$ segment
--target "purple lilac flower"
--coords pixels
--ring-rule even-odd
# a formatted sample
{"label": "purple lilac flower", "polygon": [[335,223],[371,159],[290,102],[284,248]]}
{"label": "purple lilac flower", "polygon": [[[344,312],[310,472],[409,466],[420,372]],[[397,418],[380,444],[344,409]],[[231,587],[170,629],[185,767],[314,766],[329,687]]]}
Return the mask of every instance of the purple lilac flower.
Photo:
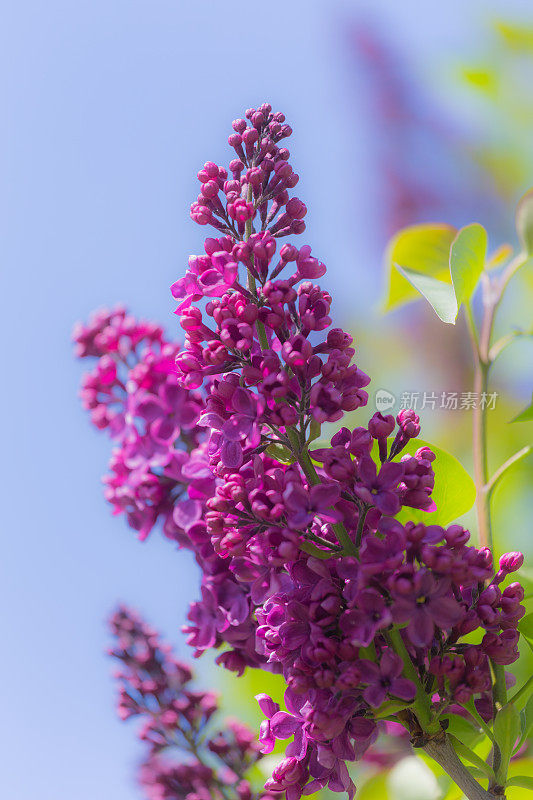
{"label": "purple lilac flower", "polygon": [[368,455],[361,459],[359,466],[359,477],[362,483],[355,488],[356,495],[364,502],[370,506],[374,506],[385,515],[392,516],[398,512],[400,507],[400,502],[395,490],[403,474],[402,466],[398,463],[388,462],[382,465],[378,473],[376,464]]}
{"label": "purple lilac flower", "polygon": [[403,663],[400,657],[389,648],[385,648],[378,663],[367,660],[360,660],[357,665],[360,675],[361,683],[366,686],[363,692],[363,698],[372,708],[379,708],[387,698],[399,699],[409,703],[415,698],[416,688],[413,682],[405,678],[401,677],[403,669]]}
{"label": "purple lilac flower", "polygon": [[391,591],[393,598],[392,613],[394,621],[401,624],[407,623],[407,635],[414,646],[419,647],[427,646],[433,641],[435,626],[442,630],[450,630],[461,620],[463,610],[453,595],[450,581],[445,578],[437,578],[429,571],[422,569],[411,574],[407,571],[394,577],[391,583]]}
{"label": "purple lilac flower", "polygon": [[[143,539],[159,523],[168,539],[193,552],[201,571],[200,598],[191,605],[185,630],[196,655],[221,647],[218,663],[240,675],[249,665],[279,673],[284,677],[286,712],[264,696],[261,746],[268,752],[278,738],[288,742],[285,755],[266,784],[267,794],[294,800],[325,787],[352,797],[355,790],[345,763],[364,758],[380,732],[374,712],[387,698],[410,704],[415,686],[404,673],[403,662],[391,649],[391,633],[398,630],[422,682],[430,684],[438,713],[473,699],[482,714],[489,718],[490,662],[506,666],[518,658],[518,622],[524,612],[522,587],[516,582],[502,588],[504,579],[521,566],[522,554],[506,554],[495,571],[490,550],[469,545],[470,533],[457,524],[446,528],[394,519],[400,509],[434,510],[435,454],[425,445],[412,456],[400,453],[421,432],[415,411],[403,410],[396,419],[378,414],[352,430],[342,427],[325,446],[309,451],[323,422],[338,422],[345,412],[366,406],[369,378],[354,362],[353,338],[331,324],[331,296],[312,281],[323,278],[327,268],[307,247],[279,241],[304,232],[305,203],[290,194],[298,182],[285,141],[292,132],[282,115],[265,104],[234,121],[229,143],[236,153],[227,169],[208,161],[199,172],[200,194],[190,210],[193,221],[216,229],[172,288],[184,337],[183,347],[168,342],[158,326],[133,320],[123,309],[99,314],[74,333],[78,355],[97,359],[96,367],[83,381],[82,398],[95,426],[108,430],[116,444],[105,495]],[[212,773],[166,763],[158,749],[166,734],[162,724],[176,724],[176,708],[144,730],[155,751],[143,775],[152,798],[175,797],[179,781],[188,782],[189,800],[217,796]],[[233,728],[233,745],[218,736],[211,740],[212,753],[238,752],[239,733]],[[140,713],[139,698],[126,691],[123,713]],[[228,766],[231,785],[240,786],[236,759]],[[214,714],[214,700],[201,696],[202,714]],[[463,639],[477,630],[479,645]],[[373,458],[372,441],[377,440],[379,459]],[[238,800],[251,800],[244,785]]]}
{"label": "purple lilac flower", "polygon": [[[368,647],[374,639],[378,631],[389,627],[392,622],[392,613],[383,595],[374,588],[366,588],[349,597],[349,606],[340,619],[340,629],[349,641],[361,647]],[[344,593],[345,597],[348,593],[347,588]]]}

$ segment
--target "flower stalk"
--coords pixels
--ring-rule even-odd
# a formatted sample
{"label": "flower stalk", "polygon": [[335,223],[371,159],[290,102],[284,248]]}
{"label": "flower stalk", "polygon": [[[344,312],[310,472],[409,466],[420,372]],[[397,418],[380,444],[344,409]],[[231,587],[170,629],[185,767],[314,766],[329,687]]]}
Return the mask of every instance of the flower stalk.
{"label": "flower stalk", "polygon": [[[496,313],[511,279],[520,267],[528,261],[527,254],[519,253],[508,265],[499,278],[491,280],[487,272],[482,275],[483,309],[479,334],[470,303],[466,304],[466,315],[472,346],[474,361],[474,390],[481,402],[477,403],[473,411],[473,441],[474,475],[476,487],[476,505],[480,545],[493,549],[493,541],[491,511],[491,503],[494,490],[507,470],[531,452],[531,446],[526,446],[512,456],[489,478],[487,416],[487,399],[489,391],[489,376],[492,365],[501,351],[511,341],[506,339],[495,347],[491,344]],[[491,659],[491,671],[493,678],[493,702],[494,714],[498,714],[507,702],[507,688],[504,669],[502,665]],[[501,783],[505,785],[507,765],[502,765],[500,749],[494,740],[493,753],[493,765]]]}
{"label": "flower stalk", "polygon": [[430,739],[424,746],[425,752],[440,765],[449,776],[462,791],[469,800],[500,800],[504,795],[503,787],[495,787],[490,790],[483,788],[464,765],[460,759],[449,738],[444,734],[441,736]]}

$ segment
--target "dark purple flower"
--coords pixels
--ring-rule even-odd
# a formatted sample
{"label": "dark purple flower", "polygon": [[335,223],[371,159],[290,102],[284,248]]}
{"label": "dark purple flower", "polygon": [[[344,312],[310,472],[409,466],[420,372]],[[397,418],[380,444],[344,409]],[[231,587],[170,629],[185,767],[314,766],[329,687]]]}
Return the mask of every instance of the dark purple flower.
{"label": "dark purple flower", "polygon": [[393,598],[392,613],[394,621],[401,624],[407,623],[407,634],[412,644],[419,648],[430,645],[434,637],[435,625],[444,630],[449,630],[458,623],[462,615],[461,607],[451,593],[449,579],[437,579],[429,570],[421,570],[411,575],[400,576],[393,581],[391,588]]}
{"label": "dark purple flower", "polygon": [[290,484],[283,494],[287,515],[287,520],[290,527],[297,529],[305,529],[313,520],[316,516],[320,516],[323,521],[332,522],[337,521],[338,516],[332,508],[339,498],[339,491],[338,486],[331,484],[320,484],[306,489],[302,486]]}
{"label": "dark purple flower", "polygon": [[360,673],[362,684],[367,684],[362,696],[372,708],[379,708],[388,697],[402,700],[408,703],[414,699],[416,692],[416,688],[413,682],[405,678],[401,677],[403,669],[403,663],[400,657],[388,647],[380,655],[379,664],[365,659],[357,661],[357,666]]}
{"label": "dark purple flower", "polygon": [[368,456],[363,456],[359,462],[358,473],[361,483],[356,486],[355,491],[358,497],[364,502],[379,509],[383,514],[392,516],[398,512],[400,507],[398,496],[395,491],[403,474],[403,468],[400,463],[387,462],[381,466],[379,473],[373,460]]}
{"label": "dark purple flower", "polygon": [[374,589],[369,588],[359,591],[349,605],[354,606],[349,608],[340,617],[340,629],[348,640],[361,647],[368,647],[373,640],[377,631],[387,627],[392,623],[392,615],[382,595]]}

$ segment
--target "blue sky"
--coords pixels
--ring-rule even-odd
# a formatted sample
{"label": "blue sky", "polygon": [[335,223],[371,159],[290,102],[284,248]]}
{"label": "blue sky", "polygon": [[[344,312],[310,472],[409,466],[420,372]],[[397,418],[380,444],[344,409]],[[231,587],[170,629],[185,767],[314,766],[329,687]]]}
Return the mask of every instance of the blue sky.
{"label": "blue sky", "polygon": [[[201,247],[202,232],[188,218],[188,207],[197,192],[196,171],[206,159],[226,161],[229,123],[247,107],[267,100],[286,113],[295,131],[291,146],[294,166],[301,176],[299,194],[309,207],[307,241],[330,266],[329,287],[340,291],[340,313],[352,314],[377,297],[376,267],[366,267],[373,253],[365,215],[373,194],[366,160],[364,124],[358,125],[357,99],[342,31],[349,17],[370,10],[423,67],[434,50],[450,53],[481,36],[484,2],[431,4],[416,2],[342,2],[303,0],[264,3],[113,0],[19,0],[4,4],[0,46],[2,107],[8,114],[0,132],[3,188],[0,213],[2,233],[1,301],[4,330],[2,571],[0,596],[3,618],[2,711],[0,795],[17,800],[123,800],[139,797],[132,777],[136,754],[133,734],[115,719],[103,620],[119,598],[134,604],[186,650],[178,631],[198,581],[188,554],[171,554],[170,545],[156,535],[141,546],[121,519],[112,519],[102,498],[100,480],[109,456],[108,442],[91,430],[75,398],[81,367],[72,360],[69,339],[72,324],[98,306],[124,301],[137,313],[175,328],[169,286],[183,271],[187,255]],[[494,7],[528,9],[526,0]],[[359,276],[346,281],[347,268]]]}

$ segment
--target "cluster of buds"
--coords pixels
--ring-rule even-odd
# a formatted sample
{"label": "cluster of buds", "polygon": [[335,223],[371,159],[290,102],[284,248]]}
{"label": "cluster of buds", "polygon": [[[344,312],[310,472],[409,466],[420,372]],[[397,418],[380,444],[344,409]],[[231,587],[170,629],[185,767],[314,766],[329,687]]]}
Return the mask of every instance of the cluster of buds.
{"label": "cluster of buds", "polygon": [[307,210],[304,204],[296,197],[289,198],[288,190],[295,187],[299,179],[288,163],[289,151],[278,143],[291,135],[292,129],[286,124],[284,114],[271,112],[271,105],[265,104],[256,109],[249,109],[246,113],[246,119],[238,119],[233,122],[234,133],[229,136],[228,142],[238,156],[229,163],[229,170],[207,161],[197,175],[202,187],[197,200],[191,207],[191,218],[201,225],[210,224],[219,231],[236,239],[243,238],[247,221],[259,216],[262,228],[277,237],[301,233],[306,229],[303,220]]}

